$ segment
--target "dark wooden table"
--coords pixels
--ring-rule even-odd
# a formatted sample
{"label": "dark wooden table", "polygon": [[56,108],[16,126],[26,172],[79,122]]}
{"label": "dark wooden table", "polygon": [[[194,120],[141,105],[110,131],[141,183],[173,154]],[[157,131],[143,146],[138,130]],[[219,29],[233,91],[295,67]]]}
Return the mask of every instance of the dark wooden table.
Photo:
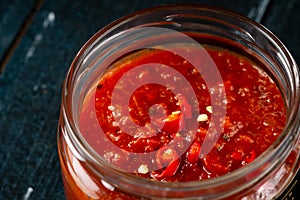
{"label": "dark wooden table", "polygon": [[0,200],[29,199],[64,199],[64,195],[59,166],[56,142],[56,134],[61,96],[61,88],[65,75],[74,56],[87,39],[104,26],[114,20],[124,15],[143,8],[164,4],[175,3],[198,3],[214,5],[232,10],[259,21],[277,35],[293,54],[298,63],[300,59],[300,1],[294,0],[229,0],[207,0],[191,1],[153,0],[149,1],[135,0],[125,0],[121,1],[113,0],[58,0],[38,1],[30,0],[25,1],[19,0],[0,0],[0,187]]}

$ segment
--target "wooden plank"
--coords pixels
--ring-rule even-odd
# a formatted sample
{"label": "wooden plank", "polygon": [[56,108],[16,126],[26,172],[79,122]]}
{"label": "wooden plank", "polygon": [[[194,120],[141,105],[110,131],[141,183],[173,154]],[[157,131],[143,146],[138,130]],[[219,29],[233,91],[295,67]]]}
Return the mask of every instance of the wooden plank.
{"label": "wooden plank", "polygon": [[8,2],[1,1],[0,4],[0,62],[0,73],[4,69],[6,64],[19,42],[21,38],[24,34],[28,25],[33,17],[35,10],[39,5],[37,0],[36,4],[34,0],[26,1],[21,1],[13,0]]}
{"label": "wooden plank", "polygon": [[[3,177],[0,190],[0,199],[21,199],[26,196],[35,199],[64,199],[56,146],[56,130],[59,111],[62,84],[67,70],[72,60],[84,42],[98,30],[113,20],[124,15],[143,8],[169,3],[173,3],[177,1],[166,0],[162,1],[158,0],[148,1],[119,1],[115,0],[105,1],[66,1],[45,1],[35,18],[6,67],[4,73],[0,75],[0,153],[0,158],[2,162],[0,166],[0,177]],[[198,1],[203,3],[235,10],[237,12],[254,17],[261,6],[259,1],[248,1],[244,4],[239,1]]]}
{"label": "wooden plank", "polygon": [[294,0],[287,1],[281,0],[271,1],[271,6],[267,11],[269,16],[262,23],[273,32],[285,45],[293,55],[298,64],[300,61],[300,25],[300,17],[299,13],[300,7],[300,1]]}

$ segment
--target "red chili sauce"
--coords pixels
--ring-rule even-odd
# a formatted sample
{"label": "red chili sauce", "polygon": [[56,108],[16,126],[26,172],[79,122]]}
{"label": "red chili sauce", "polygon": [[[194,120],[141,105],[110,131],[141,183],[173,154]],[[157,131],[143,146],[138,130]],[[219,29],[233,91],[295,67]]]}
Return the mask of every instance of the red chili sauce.
{"label": "red chili sauce", "polygon": [[[217,177],[229,173],[246,165],[263,153],[278,137],[285,126],[286,116],[285,108],[282,96],[276,85],[270,77],[262,68],[262,64],[246,56],[227,49],[210,45],[203,45],[204,49],[215,63],[222,78],[222,83],[216,81],[214,87],[208,87],[202,73],[193,66],[189,61],[174,53],[160,49],[145,49],[131,53],[119,59],[103,75],[99,80],[97,87],[88,94],[82,106],[80,117],[80,129],[83,136],[91,147],[101,156],[116,167],[133,174],[150,179],[161,181],[197,181]],[[219,111],[216,105],[212,105],[211,95],[223,88],[225,89],[225,99],[221,99],[226,111],[224,116],[220,116],[220,124],[211,123],[212,115]],[[201,155],[201,147],[207,134],[216,133],[217,129],[223,131],[216,136],[211,135],[207,137],[218,137],[209,154]],[[161,68],[142,68],[138,76],[130,74],[134,68],[150,63],[161,64]],[[176,87],[180,87],[182,91],[189,91],[193,90],[196,98],[174,92]],[[159,78],[166,80],[166,85],[157,84],[157,74],[161,74]],[[189,85],[183,85],[180,81],[184,77]],[[141,79],[146,80],[144,85],[138,85]],[[185,48],[181,51],[189,52],[189,48]],[[149,160],[144,158],[149,153]],[[131,94],[130,88],[135,88]],[[201,57],[199,63],[201,70]],[[162,72],[156,71],[162,68]],[[112,98],[118,98],[115,102]],[[213,131],[208,133],[209,128]]]}

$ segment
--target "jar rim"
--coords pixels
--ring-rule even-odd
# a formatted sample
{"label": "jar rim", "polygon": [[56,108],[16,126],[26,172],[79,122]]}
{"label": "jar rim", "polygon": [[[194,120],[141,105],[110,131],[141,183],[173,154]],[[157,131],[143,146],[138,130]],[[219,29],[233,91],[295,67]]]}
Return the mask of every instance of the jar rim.
{"label": "jar rim", "polygon": [[[74,59],[69,70],[63,87],[62,104],[64,115],[64,117],[72,135],[70,136],[73,142],[79,145],[79,152],[88,157],[89,161],[93,162],[93,166],[100,162],[103,166],[107,167],[116,177],[121,176],[125,179],[132,184],[137,184],[150,187],[150,189],[165,190],[187,191],[188,188],[191,191],[199,189],[199,187],[204,188],[220,187],[225,183],[232,183],[233,181],[245,176],[254,169],[265,164],[265,160],[271,159],[271,156],[275,154],[277,149],[287,150],[286,146],[289,145],[291,138],[289,137],[290,131],[295,125],[299,119],[299,101],[300,95],[299,90],[300,86],[299,81],[299,72],[296,63],[290,53],[277,37],[262,25],[246,17],[232,11],[205,5],[194,4],[192,5],[165,5],[146,9],[127,15],[111,23],[100,30],[89,39],[80,50]],[[136,176],[116,169],[105,162],[102,162],[101,156],[94,152],[87,144],[82,137],[72,115],[72,92],[72,87],[70,92],[68,89],[74,80],[73,76],[79,66],[81,68],[82,61],[90,52],[96,43],[105,37],[113,29],[134,19],[156,12],[163,12],[170,11],[175,12],[178,11],[190,10],[199,11],[203,11],[225,15],[230,17],[234,17],[238,20],[252,26],[256,29],[268,39],[272,41],[281,51],[286,60],[290,66],[291,73],[293,73],[294,83],[294,101],[295,105],[291,113],[287,116],[287,120],[285,128],[277,140],[260,156],[252,162],[241,168],[233,171],[228,174],[218,177],[206,180],[185,182],[164,182],[154,181]],[[85,151],[80,150],[85,149]]]}

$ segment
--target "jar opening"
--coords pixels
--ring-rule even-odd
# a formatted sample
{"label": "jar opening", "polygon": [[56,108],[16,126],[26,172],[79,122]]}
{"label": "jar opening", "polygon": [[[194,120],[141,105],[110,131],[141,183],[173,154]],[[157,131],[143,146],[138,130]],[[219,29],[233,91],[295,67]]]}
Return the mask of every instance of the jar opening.
{"label": "jar opening", "polygon": [[[270,174],[272,169],[281,164],[280,159],[274,157],[277,153],[284,160],[292,147],[290,140],[297,136],[290,130],[295,131],[294,124],[299,122],[299,108],[292,103],[299,105],[299,76],[295,62],[280,42],[266,29],[248,19],[233,13],[208,7],[184,7],[164,7],[138,13],[121,19],[97,33],[83,48],[72,65],[74,71],[67,83],[74,86],[64,101],[64,106],[74,121],[70,122],[74,135],[73,142],[79,142],[82,149],[78,149],[97,175],[113,185],[122,188],[135,185],[135,190],[141,189],[141,185],[154,193],[158,191],[175,191],[179,194],[198,195],[199,191],[214,195],[216,190],[228,194],[244,189]],[[260,143],[260,151],[254,148],[253,143],[266,137],[252,136],[248,128],[258,125],[273,139],[272,144]],[[198,174],[199,180],[176,182],[185,169],[194,169],[193,174],[187,175],[182,179]],[[259,124],[254,120],[263,119],[258,114],[272,109]],[[219,152],[224,148],[228,148],[222,158],[217,156],[212,151]],[[200,163],[203,171],[199,172],[193,166]],[[238,88],[231,82],[244,83],[243,87]],[[253,86],[247,79],[256,81],[261,83]],[[251,115],[246,121],[241,121],[245,116]],[[239,141],[227,147],[230,141]],[[241,143],[246,144],[243,148],[237,148]],[[220,66],[227,68],[222,74]],[[232,109],[227,105],[240,105]],[[87,137],[95,131],[98,135]],[[244,109],[243,101],[249,107]],[[109,173],[100,174],[104,169]],[[142,16],[146,21],[138,21]],[[239,188],[232,191],[233,185]],[[218,166],[217,160],[223,160]],[[234,63],[239,67],[230,66]],[[154,90],[157,94],[151,95]]]}

